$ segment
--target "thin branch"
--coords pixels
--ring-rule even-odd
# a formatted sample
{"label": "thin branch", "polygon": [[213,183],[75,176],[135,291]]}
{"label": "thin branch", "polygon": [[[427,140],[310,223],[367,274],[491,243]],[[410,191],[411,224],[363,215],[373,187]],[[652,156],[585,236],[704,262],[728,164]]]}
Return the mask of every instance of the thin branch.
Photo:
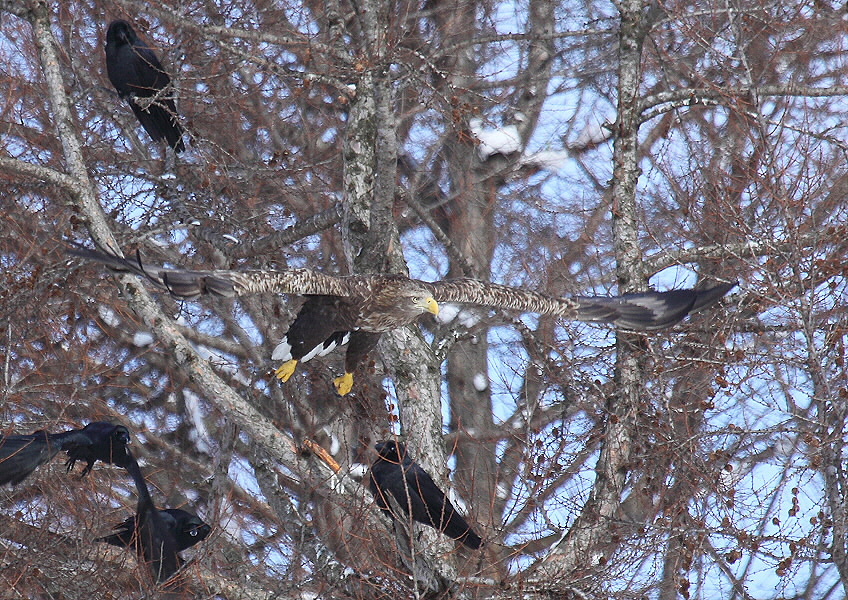
{"label": "thin branch", "polygon": [[665,91],[644,97],[639,104],[639,113],[643,115],[642,120],[647,120],[648,116],[643,114],[649,109],[664,104],[695,106],[699,104],[705,104],[709,101],[725,104],[727,100],[732,98],[737,99],[744,96],[823,97],[848,96],[848,86],[838,86],[822,87],[804,86],[791,84],[776,86],[742,86],[699,88],[694,87]]}
{"label": "thin branch", "polygon": [[[754,258],[764,256],[774,256],[786,253],[799,248],[811,248],[825,237],[822,231],[802,234],[790,240],[784,240],[762,239],[758,241],[749,240],[744,242],[716,244],[673,250],[659,253],[644,259],[644,265],[647,273],[654,274],[668,267],[682,264],[691,263],[706,259],[716,259],[732,257],[737,258]],[[831,242],[846,239],[840,236],[836,231],[832,237],[829,233],[827,239]]]}

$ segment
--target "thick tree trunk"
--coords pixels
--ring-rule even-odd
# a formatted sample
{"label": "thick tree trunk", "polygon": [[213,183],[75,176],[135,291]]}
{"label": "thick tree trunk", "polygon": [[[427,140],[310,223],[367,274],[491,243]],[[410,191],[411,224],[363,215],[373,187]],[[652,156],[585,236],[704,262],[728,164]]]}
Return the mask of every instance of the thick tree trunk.
{"label": "thick tree trunk", "polygon": [[[559,578],[576,573],[587,574],[604,567],[615,546],[612,526],[617,519],[628,471],[642,379],[638,356],[639,337],[618,333],[616,347],[617,357],[613,393],[607,400],[607,420],[599,457],[595,470],[595,481],[588,501],[562,541],[552,550],[536,574],[538,578]],[[617,277],[621,293],[644,289],[646,283],[638,241],[636,194],[639,172],[638,158],[639,94],[641,79],[641,51],[645,33],[645,18],[640,0],[628,0],[619,4],[620,18],[618,80],[618,116],[615,125],[614,168],[611,193],[612,199],[612,222]]]}

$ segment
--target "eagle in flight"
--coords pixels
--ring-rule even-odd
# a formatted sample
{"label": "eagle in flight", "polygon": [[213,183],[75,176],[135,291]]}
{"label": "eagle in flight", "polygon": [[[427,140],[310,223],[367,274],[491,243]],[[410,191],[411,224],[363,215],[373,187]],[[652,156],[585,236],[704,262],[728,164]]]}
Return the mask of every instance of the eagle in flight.
{"label": "eagle in flight", "polygon": [[336,276],[305,268],[281,270],[220,270],[200,271],[173,269],[143,264],[138,256],[132,261],[105,252],[76,247],[68,250],[70,254],[102,263],[113,271],[141,275],[178,298],[190,299],[203,295],[230,297],[269,293],[305,295],[306,300],[285,336],[273,351],[272,360],[284,361],[275,371],[275,376],[285,383],[293,373],[298,363],[326,354],[339,345],[348,344],[343,375],[333,381],[340,396],[351,391],[355,367],[376,345],[382,333],[410,324],[426,313],[437,315],[440,303],[460,303],[556,316],[570,320],[604,323],[639,331],[649,331],[668,327],[718,301],[737,284],[726,283],[702,290],[689,289],[629,294],[616,297],[588,297],[556,298],[528,290],[466,278],[428,282],[397,275],[370,274],[346,276]]}

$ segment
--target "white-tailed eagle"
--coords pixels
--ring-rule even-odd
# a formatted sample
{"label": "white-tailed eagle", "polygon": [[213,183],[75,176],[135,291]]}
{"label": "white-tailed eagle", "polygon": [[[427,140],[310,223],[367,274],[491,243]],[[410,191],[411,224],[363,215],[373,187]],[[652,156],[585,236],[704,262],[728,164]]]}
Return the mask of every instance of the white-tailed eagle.
{"label": "white-tailed eagle", "polygon": [[228,297],[268,293],[305,295],[307,299],[285,336],[273,351],[272,359],[284,362],[274,373],[284,383],[292,375],[298,363],[329,352],[338,345],[349,343],[345,361],[345,373],[333,382],[341,396],[351,391],[355,367],[376,345],[382,333],[410,324],[426,313],[437,314],[440,302],[472,304],[481,306],[557,316],[570,320],[604,323],[639,331],[649,331],[671,326],[687,316],[713,304],[736,285],[728,283],[701,290],[689,289],[631,294],[615,297],[588,297],[556,298],[528,290],[468,278],[428,282],[397,275],[366,275],[335,276],[308,269],[234,271],[230,270],[193,271],[152,266],[99,251],[73,247],[68,253],[102,263],[114,271],[139,274],[179,298],[190,299],[205,294]]}

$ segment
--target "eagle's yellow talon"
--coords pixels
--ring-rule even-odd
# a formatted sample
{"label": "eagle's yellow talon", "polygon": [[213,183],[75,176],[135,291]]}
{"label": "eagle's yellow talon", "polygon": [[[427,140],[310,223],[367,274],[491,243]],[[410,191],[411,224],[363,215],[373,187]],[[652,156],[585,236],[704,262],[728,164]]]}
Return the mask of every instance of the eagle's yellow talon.
{"label": "eagle's yellow talon", "polygon": [[291,359],[278,367],[274,372],[276,377],[283,382],[286,382],[291,376],[294,372],[298,361],[295,359]]}
{"label": "eagle's yellow talon", "polygon": [[335,378],[333,382],[336,390],[339,394],[343,396],[350,392],[352,388],[353,384],[353,377],[352,373],[346,373],[339,377]]}

